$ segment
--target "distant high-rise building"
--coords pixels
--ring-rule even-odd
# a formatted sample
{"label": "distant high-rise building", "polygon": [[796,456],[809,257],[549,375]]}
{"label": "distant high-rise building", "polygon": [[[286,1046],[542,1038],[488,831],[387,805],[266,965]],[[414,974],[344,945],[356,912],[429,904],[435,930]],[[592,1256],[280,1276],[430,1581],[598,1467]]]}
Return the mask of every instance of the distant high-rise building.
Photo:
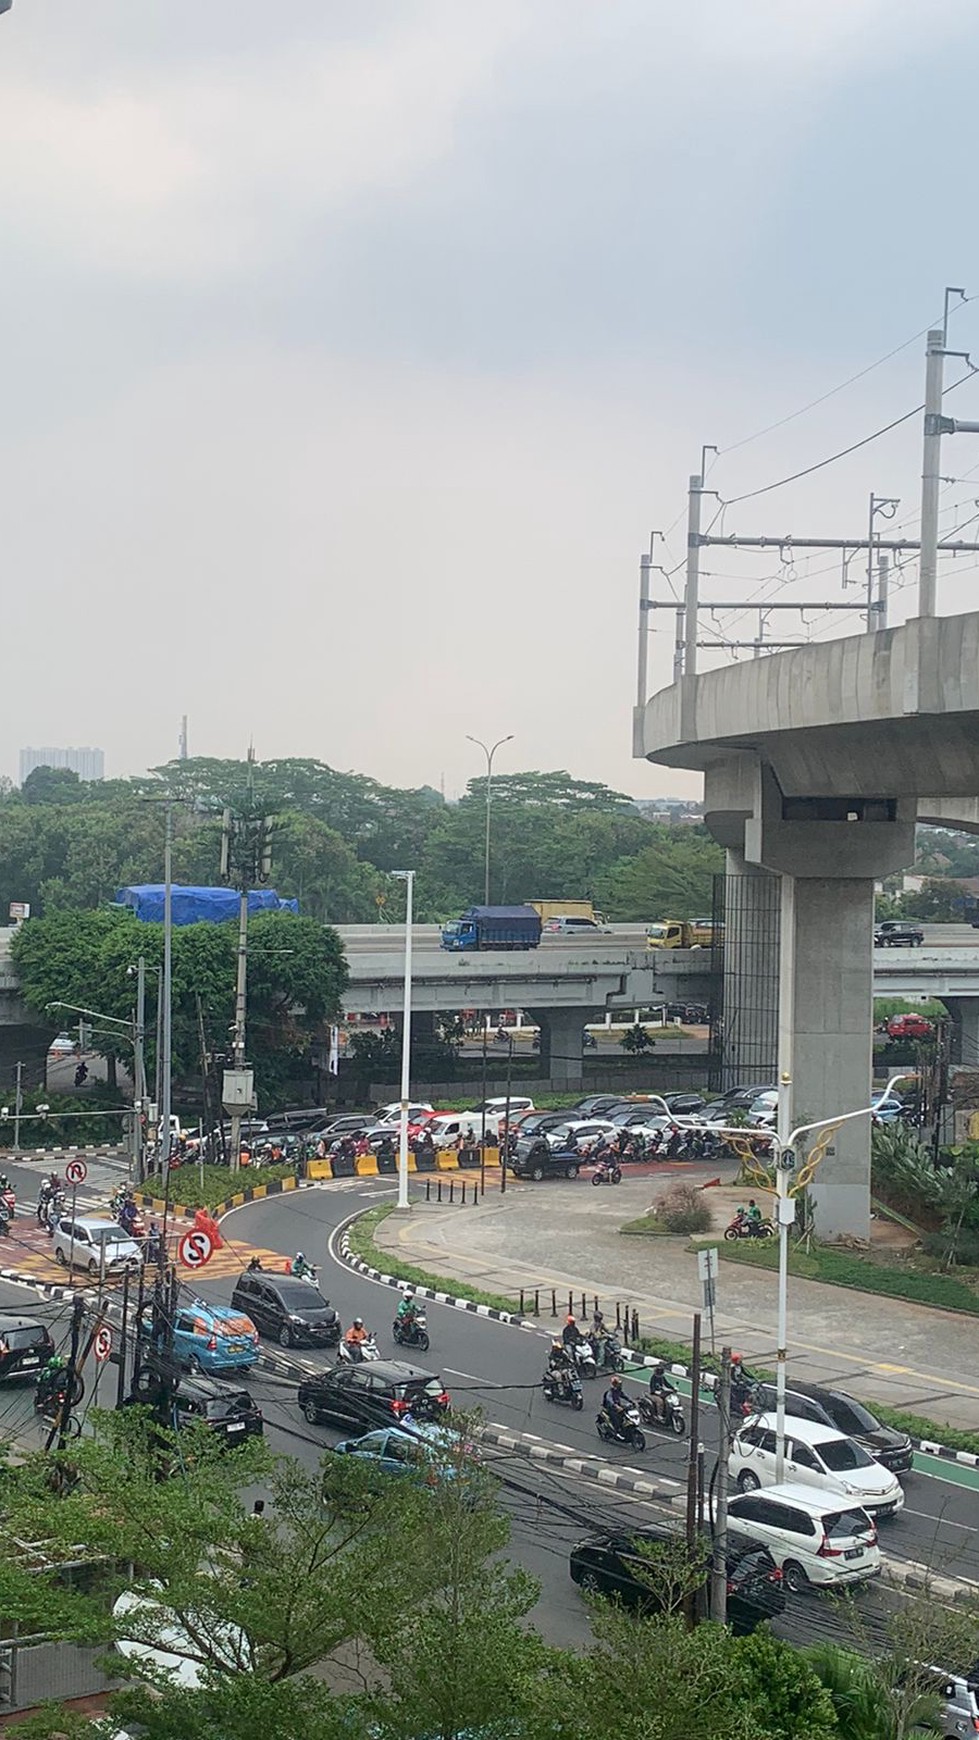
{"label": "distant high-rise building", "polygon": [[41,766],[74,771],[82,781],[98,781],[104,779],[104,753],[101,748],[25,748],[20,751],[20,783],[22,784],[34,769]]}

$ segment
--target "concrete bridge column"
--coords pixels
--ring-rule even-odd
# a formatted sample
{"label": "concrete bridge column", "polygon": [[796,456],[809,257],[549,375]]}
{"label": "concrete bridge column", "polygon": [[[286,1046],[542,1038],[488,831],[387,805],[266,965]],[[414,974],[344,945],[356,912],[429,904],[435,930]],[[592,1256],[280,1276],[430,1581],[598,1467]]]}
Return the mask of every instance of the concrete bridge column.
{"label": "concrete bridge column", "polygon": [[945,997],[940,1000],[945,1004],[953,1026],[951,1041],[951,1056],[953,1061],[972,1069],[979,1069],[979,998]]}
{"label": "concrete bridge column", "polygon": [[722,1088],[777,1079],[780,897],[779,879],[759,865],[747,865],[742,851],[727,849],[724,910]]}
{"label": "concrete bridge column", "polygon": [[[792,1126],[870,1105],[873,1056],[871,959],[875,886],[870,878],[810,878],[782,876],[779,1071],[791,1077]],[[866,1240],[870,1230],[869,1147],[870,1118],[841,1126],[817,1170],[810,1188],[819,1236],[829,1240],[845,1233]]]}
{"label": "concrete bridge column", "polygon": [[541,1037],[540,1056],[542,1072],[548,1075],[552,1088],[559,1091],[582,1088],[583,1082],[583,1029],[593,1013],[592,1008],[559,1008],[533,1010],[534,1018],[539,1024]]}

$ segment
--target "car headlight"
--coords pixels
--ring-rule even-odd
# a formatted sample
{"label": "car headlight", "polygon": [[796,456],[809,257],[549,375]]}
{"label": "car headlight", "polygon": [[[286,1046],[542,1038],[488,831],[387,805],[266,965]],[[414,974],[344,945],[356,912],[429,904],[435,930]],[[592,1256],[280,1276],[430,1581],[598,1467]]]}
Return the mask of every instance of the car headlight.
{"label": "car headlight", "polygon": [[289,1313],[289,1320],[294,1323],[302,1323],[303,1321],[302,1317],[298,1314],[294,1313]]}

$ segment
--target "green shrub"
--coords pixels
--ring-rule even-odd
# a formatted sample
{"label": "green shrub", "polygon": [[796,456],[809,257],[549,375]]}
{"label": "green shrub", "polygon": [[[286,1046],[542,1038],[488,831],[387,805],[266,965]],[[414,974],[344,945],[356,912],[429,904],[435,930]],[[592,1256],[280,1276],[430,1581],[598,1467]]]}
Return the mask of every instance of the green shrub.
{"label": "green shrub", "polygon": [[[194,1208],[203,1207],[211,1209],[231,1200],[233,1196],[256,1186],[296,1175],[295,1165],[288,1164],[279,1166],[246,1167],[236,1173],[227,1167],[204,1165],[202,1185],[200,1167],[187,1165],[171,1172],[170,1201]],[[143,1189],[146,1194],[159,1198],[163,1192],[163,1184],[158,1175],[147,1178]]]}
{"label": "green shrub", "polygon": [[[814,1243],[809,1253],[791,1248],[789,1255],[790,1273],[831,1284],[975,1315],[979,1314],[979,1293],[963,1279],[945,1274],[923,1273],[914,1269],[885,1266],[865,1255]],[[726,1260],[771,1269],[778,1267],[777,1241],[763,1243],[724,1243],[719,1246],[720,1255]]]}
{"label": "green shrub", "polygon": [[701,1192],[689,1185],[681,1184],[673,1188],[657,1206],[656,1217],[670,1234],[677,1235],[689,1235],[710,1230],[712,1220],[710,1209]]}

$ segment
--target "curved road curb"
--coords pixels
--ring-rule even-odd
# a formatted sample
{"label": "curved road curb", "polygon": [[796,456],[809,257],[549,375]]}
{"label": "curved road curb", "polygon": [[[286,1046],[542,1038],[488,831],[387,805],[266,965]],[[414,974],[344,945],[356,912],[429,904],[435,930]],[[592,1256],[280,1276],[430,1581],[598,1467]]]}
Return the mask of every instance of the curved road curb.
{"label": "curved road curb", "polygon": [[[412,1284],[414,1292],[420,1297],[525,1330],[547,1335],[536,1321],[432,1289]],[[340,1232],[337,1249],[342,1260],[366,1278],[383,1285],[395,1287],[400,1285],[400,1278],[374,1268],[351,1251],[347,1228],[364,1210],[350,1217]],[[912,1438],[912,1446],[916,1452],[972,1468],[979,1468],[979,1454],[955,1450],[932,1440]],[[658,1363],[655,1358],[624,1346],[623,1354],[632,1363],[648,1368]],[[690,1379],[690,1369],[680,1362],[670,1363],[670,1374]],[[702,1379],[703,1388],[713,1390],[718,1382],[714,1374],[705,1373]]]}

